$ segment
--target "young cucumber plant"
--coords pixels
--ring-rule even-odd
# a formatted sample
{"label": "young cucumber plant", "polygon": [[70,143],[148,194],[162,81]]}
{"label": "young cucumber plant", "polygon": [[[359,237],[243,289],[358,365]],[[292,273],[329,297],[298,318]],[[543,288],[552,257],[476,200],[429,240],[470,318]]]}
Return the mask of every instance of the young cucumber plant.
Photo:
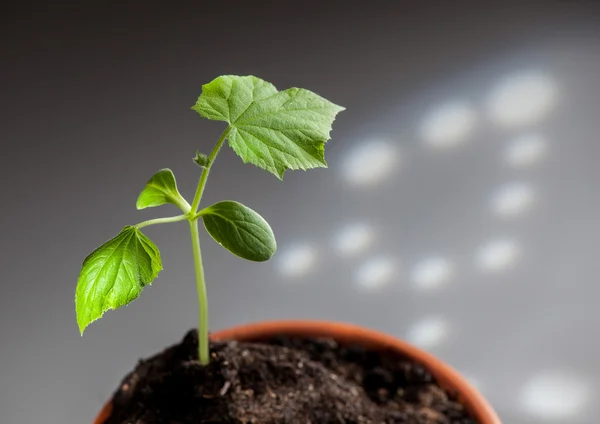
{"label": "young cucumber plant", "polygon": [[276,251],[276,240],[268,223],[256,212],[239,202],[224,201],[199,209],[209,173],[225,140],[245,163],[251,163],[273,174],[282,181],[285,170],[307,169],[327,166],[324,156],[324,144],[330,137],[331,127],[336,115],[345,109],[308,90],[296,88],[279,91],[270,83],[253,76],[227,76],[218,77],[202,87],[202,92],[192,109],[205,118],[224,122],[228,124],[209,155],[197,153],[193,160],[203,169],[191,204],[179,193],[174,175],[170,169],[162,169],[150,178],[137,200],[137,210],[171,203],[181,209],[181,215],[153,219],[123,228],[117,236],[102,245],[85,258],[78,280],[75,297],[76,316],[81,335],[90,323],[102,317],[105,312],[128,304],[137,298],[145,286],[151,284],[163,268],[158,247],[140,230],[150,225],[188,221],[191,237],[199,305],[199,362],[209,364],[208,317],[207,297],[197,220],[202,219],[207,232],[215,241],[235,255],[251,261],[264,261],[270,259]]}

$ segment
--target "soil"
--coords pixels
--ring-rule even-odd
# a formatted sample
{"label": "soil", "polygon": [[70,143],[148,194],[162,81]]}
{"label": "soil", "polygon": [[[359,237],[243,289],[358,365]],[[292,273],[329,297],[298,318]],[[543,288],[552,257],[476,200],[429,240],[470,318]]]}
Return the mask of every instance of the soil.
{"label": "soil", "polygon": [[203,368],[197,360],[197,334],[194,329],[186,335],[182,342],[149,359],[140,361],[136,368],[125,378],[113,399],[113,412],[106,424],[339,424],[478,424],[451,395],[442,390],[428,371],[418,364],[404,358],[382,352],[370,352],[358,347],[344,347],[329,339],[310,340],[281,337],[261,343],[223,342],[211,342],[211,364]]}

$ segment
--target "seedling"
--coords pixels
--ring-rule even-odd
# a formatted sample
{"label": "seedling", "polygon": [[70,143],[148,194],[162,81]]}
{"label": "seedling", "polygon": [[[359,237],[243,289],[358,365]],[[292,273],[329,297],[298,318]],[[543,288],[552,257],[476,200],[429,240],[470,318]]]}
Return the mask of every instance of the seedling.
{"label": "seedling", "polygon": [[188,221],[190,229],[199,306],[199,362],[209,364],[208,311],[206,288],[197,220],[202,219],[205,229],[216,242],[235,255],[251,261],[267,261],[276,252],[276,241],[271,227],[257,212],[238,202],[224,201],[199,209],[209,173],[225,140],[244,162],[253,164],[273,174],[282,181],[285,170],[308,169],[327,166],[324,156],[324,144],[330,137],[331,126],[337,114],[345,109],[307,90],[296,88],[279,91],[270,83],[253,76],[227,76],[218,77],[202,87],[202,92],[192,109],[205,118],[228,123],[209,156],[198,152],[192,160],[203,169],[191,204],[179,193],[173,171],[164,168],[151,177],[137,199],[137,209],[160,206],[169,203],[179,207],[183,214],[148,220],[135,225],[125,226],[119,234],[96,249],[84,260],[77,284],[75,299],[76,316],[81,335],[90,323],[100,318],[106,311],[124,306],[136,299],[146,285],[150,285],[163,268],[160,253],[157,247],[140,229],[152,225]]}

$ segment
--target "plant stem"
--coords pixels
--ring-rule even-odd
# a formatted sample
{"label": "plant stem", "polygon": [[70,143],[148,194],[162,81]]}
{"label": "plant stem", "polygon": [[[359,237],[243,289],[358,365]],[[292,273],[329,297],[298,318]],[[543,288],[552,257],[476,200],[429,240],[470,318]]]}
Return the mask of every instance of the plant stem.
{"label": "plant stem", "polygon": [[204,190],[211,167],[225,140],[230,130],[230,126],[223,132],[209,156],[207,165],[203,169],[190,210],[185,217],[189,220],[192,243],[199,308],[198,337],[198,357],[201,365],[208,365],[210,362],[208,327],[208,302],[204,272],[201,253],[200,241],[198,227],[198,217],[197,212]]}
{"label": "plant stem", "polygon": [[199,362],[203,365],[208,365],[210,361],[208,337],[208,307],[206,287],[203,267],[201,254],[198,224],[198,220],[189,220],[195,269],[199,308],[198,337],[198,353]]}
{"label": "plant stem", "polygon": [[199,205],[201,200],[208,176],[209,172],[214,160],[219,152],[230,130],[229,125],[226,130],[222,134],[216,144],[209,156],[207,166],[203,169],[191,207],[191,212],[192,216],[196,214]]}
{"label": "plant stem", "polygon": [[187,214],[169,217],[150,219],[151,220],[144,221],[135,225],[139,229],[147,226],[166,223],[170,223],[177,222],[189,219],[189,215]]}

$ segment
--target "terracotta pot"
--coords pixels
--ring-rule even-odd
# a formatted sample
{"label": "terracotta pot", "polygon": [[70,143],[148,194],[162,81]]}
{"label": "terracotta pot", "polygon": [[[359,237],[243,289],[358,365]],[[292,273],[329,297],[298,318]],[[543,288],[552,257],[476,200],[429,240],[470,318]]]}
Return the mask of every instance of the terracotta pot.
{"label": "terracotta pot", "polygon": [[[235,327],[214,333],[210,338],[217,340],[259,341],[280,335],[285,335],[312,338],[328,337],[334,339],[340,343],[360,345],[366,348],[377,350],[390,350],[403,356],[411,358],[425,366],[437,379],[442,387],[457,394],[459,399],[474,416],[480,424],[501,424],[500,419],[483,396],[466,381],[463,377],[450,367],[433,356],[405,342],[388,335],[354,325],[331,322],[309,321],[276,321],[257,323]],[[108,402],[96,419],[93,424],[103,424],[110,415],[112,403]]]}

